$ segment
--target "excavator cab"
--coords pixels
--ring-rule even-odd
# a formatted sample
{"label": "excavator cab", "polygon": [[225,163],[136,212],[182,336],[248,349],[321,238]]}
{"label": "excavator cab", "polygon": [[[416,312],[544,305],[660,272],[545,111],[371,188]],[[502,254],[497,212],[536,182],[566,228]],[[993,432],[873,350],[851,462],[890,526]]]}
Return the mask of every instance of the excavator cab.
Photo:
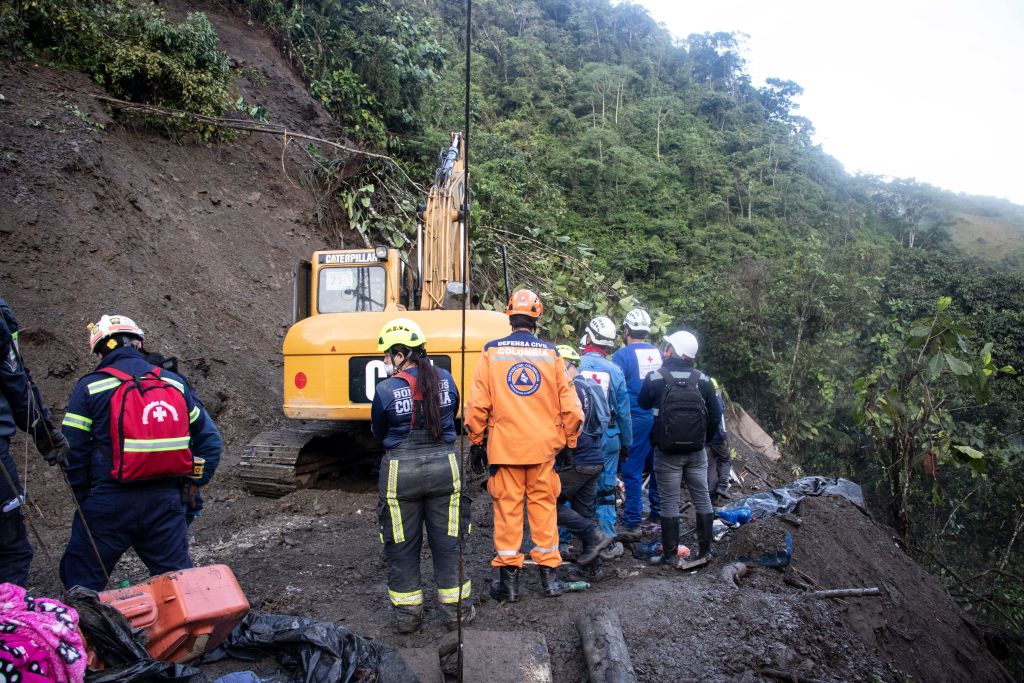
{"label": "excavator cab", "polygon": [[312,315],[336,313],[380,312],[386,310],[406,310],[414,297],[415,282],[410,268],[401,258],[397,250],[382,245],[371,249],[349,250],[327,250],[314,252],[312,261],[299,261],[293,270],[293,324]]}

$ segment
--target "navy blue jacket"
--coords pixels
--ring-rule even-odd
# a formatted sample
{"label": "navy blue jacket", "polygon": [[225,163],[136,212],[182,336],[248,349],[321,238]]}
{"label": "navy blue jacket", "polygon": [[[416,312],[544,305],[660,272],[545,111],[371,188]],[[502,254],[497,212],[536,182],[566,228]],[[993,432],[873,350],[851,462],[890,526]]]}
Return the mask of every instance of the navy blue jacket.
{"label": "navy blue jacket", "polygon": [[[410,433],[413,405],[411,389],[408,383],[402,378],[390,377],[379,383],[376,387],[371,410],[371,426],[374,436],[383,443],[384,447],[389,449],[400,445]],[[455,417],[459,406],[459,393],[455,382],[451,374],[442,368],[434,367],[438,375],[439,387],[440,413],[443,426],[442,443],[453,444],[456,439]],[[413,367],[405,371],[416,378],[417,369]],[[418,424],[417,429],[426,427]]]}
{"label": "navy blue jacket", "polygon": [[[579,467],[598,465],[603,465],[604,460],[601,446],[603,440],[594,437],[581,430],[578,437],[572,464]],[[573,378],[573,385],[581,405],[585,421],[588,413],[590,398],[588,393],[581,383],[588,381],[583,375]]]}
{"label": "navy blue jacket", "polygon": [[[72,392],[63,424],[63,431],[71,447],[67,462],[64,467],[76,496],[81,504],[93,492],[113,490],[140,490],[154,487],[177,486],[181,483],[178,477],[126,485],[114,481],[109,474],[112,468],[112,445],[110,431],[110,400],[113,392],[122,381],[98,370],[111,366],[134,376],[141,376],[155,367],[133,346],[125,346],[114,350],[105,356],[97,366],[96,370],[79,380]],[[194,457],[202,457],[208,462],[219,462],[223,443],[217,428],[203,407],[194,398],[181,377],[169,371],[161,371],[161,377],[181,390],[184,395],[189,414],[191,440],[189,447]],[[195,483],[203,484],[213,475],[208,466],[203,480]]]}
{"label": "navy blue jacket", "polygon": [[22,365],[17,345],[18,324],[5,300],[0,297],[0,439],[9,439],[19,429],[26,430],[34,437],[44,435],[49,421],[49,413],[36,386],[32,382],[27,369]]}
{"label": "navy blue jacket", "polygon": [[[707,410],[707,420],[706,443],[710,443],[715,437],[719,429],[723,414],[721,406],[710,378],[694,368],[691,361],[676,356],[665,358],[663,365],[663,371],[672,372],[690,372],[699,374],[698,386]],[[661,398],[665,385],[665,381],[660,371],[649,373],[645,379],[638,398],[639,406],[646,409],[656,409],[660,404]],[[655,415],[655,427],[651,434],[658,433],[659,416]]]}

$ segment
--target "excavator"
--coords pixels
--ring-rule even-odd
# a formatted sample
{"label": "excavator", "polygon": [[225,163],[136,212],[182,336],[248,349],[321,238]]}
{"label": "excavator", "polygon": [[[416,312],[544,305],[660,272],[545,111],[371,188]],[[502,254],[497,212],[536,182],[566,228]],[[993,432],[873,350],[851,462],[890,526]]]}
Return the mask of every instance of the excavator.
{"label": "excavator", "polygon": [[435,364],[450,371],[457,382],[471,383],[484,344],[509,332],[506,315],[493,311],[465,309],[465,352],[463,356],[463,298],[469,296],[469,282],[466,223],[462,208],[466,190],[464,143],[461,133],[452,133],[450,146],[441,152],[440,163],[426,202],[418,211],[415,263],[408,262],[397,249],[382,245],[364,249],[314,251],[311,261],[300,261],[293,270],[292,323],[283,342],[284,416],[303,422],[288,428],[262,432],[245,447],[238,471],[244,487],[253,494],[279,498],[297,489],[315,486],[318,480],[339,470],[345,460],[383,450],[370,433],[370,412],[376,384],[386,378],[382,354],[377,352],[378,332],[387,321],[400,316],[415,320],[427,334],[429,354]]}

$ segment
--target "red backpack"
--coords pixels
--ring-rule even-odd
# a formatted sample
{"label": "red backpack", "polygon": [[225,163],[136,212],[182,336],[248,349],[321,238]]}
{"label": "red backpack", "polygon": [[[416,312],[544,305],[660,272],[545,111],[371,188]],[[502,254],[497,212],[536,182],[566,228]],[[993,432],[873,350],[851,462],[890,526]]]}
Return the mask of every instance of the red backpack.
{"label": "red backpack", "polygon": [[125,482],[192,475],[193,459],[190,449],[189,413],[183,392],[160,377],[160,367],[155,367],[138,378],[109,366],[99,371],[123,380],[110,398],[110,420],[113,466],[110,474],[115,481]]}

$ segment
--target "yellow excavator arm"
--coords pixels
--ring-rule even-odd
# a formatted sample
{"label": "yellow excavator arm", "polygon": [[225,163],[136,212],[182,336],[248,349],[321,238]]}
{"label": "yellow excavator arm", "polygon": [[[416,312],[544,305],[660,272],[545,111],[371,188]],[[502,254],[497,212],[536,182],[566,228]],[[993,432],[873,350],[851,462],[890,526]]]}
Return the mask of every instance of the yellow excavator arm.
{"label": "yellow excavator arm", "polygon": [[418,215],[417,254],[418,268],[422,281],[419,305],[421,310],[429,310],[459,307],[459,297],[464,296],[469,287],[466,246],[465,219],[463,207],[467,187],[465,165],[464,139],[461,133],[451,133],[451,145],[441,152],[439,165],[425,205]]}

